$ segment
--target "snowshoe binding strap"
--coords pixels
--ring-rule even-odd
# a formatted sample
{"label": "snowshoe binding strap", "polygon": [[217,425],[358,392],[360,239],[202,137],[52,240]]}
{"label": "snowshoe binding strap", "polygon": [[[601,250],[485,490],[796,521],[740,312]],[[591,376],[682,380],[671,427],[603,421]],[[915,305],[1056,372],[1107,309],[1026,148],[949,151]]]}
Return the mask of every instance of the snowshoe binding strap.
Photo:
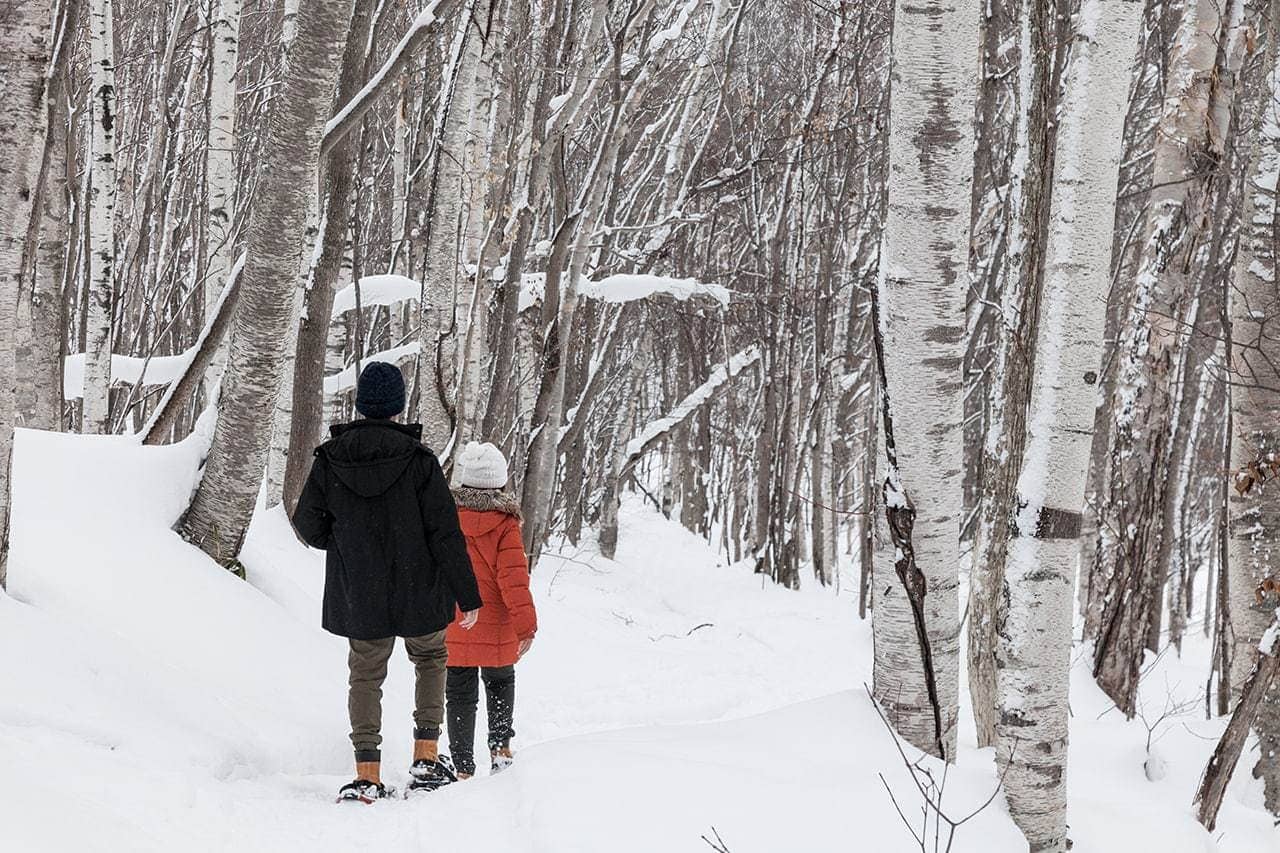
{"label": "snowshoe binding strap", "polygon": [[410,769],[411,780],[405,791],[406,799],[415,794],[434,791],[458,780],[451,761],[447,755],[441,755],[436,761],[420,759],[414,762]]}
{"label": "snowshoe binding strap", "polygon": [[394,795],[394,789],[390,789],[381,784],[361,779],[357,779],[343,786],[338,793],[337,802],[360,802],[366,804],[371,804],[380,799],[384,799]]}

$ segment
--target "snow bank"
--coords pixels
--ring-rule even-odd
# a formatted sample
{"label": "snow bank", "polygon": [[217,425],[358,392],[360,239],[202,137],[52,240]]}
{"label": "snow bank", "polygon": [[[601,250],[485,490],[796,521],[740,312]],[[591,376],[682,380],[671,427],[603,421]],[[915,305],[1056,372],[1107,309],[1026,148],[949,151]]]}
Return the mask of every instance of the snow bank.
{"label": "snow bank", "polygon": [[[853,848],[886,853],[916,849],[880,785],[880,772],[911,815],[918,805],[902,764],[861,687],[870,678],[871,638],[847,578],[841,593],[764,587],[745,565],[728,566],[705,543],[633,498],[623,503],[618,560],[601,559],[591,542],[551,547],[532,580],[542,626],[532,651],[519,665],[517,765],[502,776],[461,783],[428,798],[355,809],[332,804],[333,793],[350,774],[345,716],[346,643],[319,630],[323,556],[298,545],[280,511],[259,514],[243,552],[248,584],[218,568],[170,530],[189,499],[211,432],[206,420],[191,439],[168,447],[142,447],[133,439],[17,431],[10,596],[0,598],[0,768],[0,849],[28,851],[382,851],[465,850],[481,853],[701,850],[713,826],[734,853]],[[1196,779],[1221,727],[1192,708],[1161,728],[1159,745],[1170,772],[1158,783],[1141,775],[1146,729],[1122,720],[1088,678],[1088,654],[1079,654],[1074,672],[1069,814],[1076,853],[1158,850],[1162,853],[1274,853],[1280,836],[1262,809],[1260,784],[1241,769],[1229,789],[1214,839],[1198,828],[1189,806]],[[403,786],[410,757],[411,668],[400,650],[393,658],[384,700],[384,774]],[[1198,697],[1210,644],[1192,632],[1181,659],[1164,655],[1143,683],[1143,703],[1158,713],[1167,696]],[[998,782],[990,750],[975,750],[966,709],[958,765],[949,771],[945,804],[960,815],[984,801]],[[955,852],[1021,853],[1027,849],[998,800],[957,835]]]}

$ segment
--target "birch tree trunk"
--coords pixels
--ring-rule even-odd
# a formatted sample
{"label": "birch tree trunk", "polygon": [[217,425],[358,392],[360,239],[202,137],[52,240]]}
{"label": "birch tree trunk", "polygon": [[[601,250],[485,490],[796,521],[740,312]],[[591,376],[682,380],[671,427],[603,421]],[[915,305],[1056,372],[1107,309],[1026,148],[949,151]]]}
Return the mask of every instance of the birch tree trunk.
{"label": "birch tree trunk", "polygon": [[[310,469],[310,448],[322,438],[326,346],[331,326],[335,294],[348,234],[353,186],[352,162],[355,146],[350,134],[338,140],[325,156],[321,246],[318,256],[306,255],[305,305],[298,326],[293,362],[288,445],[290,449],[285,465],[282,498],[291,515]],[[337,103],[348,103],[359,90],[365,55],[365,46],[372,24],[372,0],[356,0],[338,81]]]}
{"label": "birch tree trunk", "polygon": [[886,511],[897,552],[893,565],[901,583],[878,579],[873,624],[875,644],[874,695],[901,736],[919,748],[945,759],[954,760],[958,711],[959,543],[962,480],[961,461],[962,373],[967,254],[980,10],[975,0],[934,1],[895,5],[890,106],[888,205],[881,261],[886,443],[894,452],[886,485]]}
{"label": "birch tree trunk", "polygon": [[44,78],[49,66],[52,40],[51,5],[47,0],[26,0],[0,5],[0,109],[0,590],[6,586],[9,546],[10,478],[16,403],[15,384],[15,312],[23,265],[23,241],[38,173],[38,141],[42,130]]}
{"label": "birch tree trunk", "polygon": [[470,19],[478,0],[474,0],[463,7],[453,45],[451,71],[443,85],[440,110],[437,116],[437,145],[429,217],[423,288],[420,304],[419,406],[418,417],[423,426],[424,440],[441,455],[447,453],[455,419],[450,404],[456,362],[453,344],[458,339],[456,297],[463,275],[459,261],[459,232],[462,210],[463,172],[471,96],[482,43]]}
{"label": "birch tree trunk", "polygon": [[286,59],[281,91],[272,104],[253,209],[249,219],[242,291],[231,334],[228,368],[219,402],[219,416],[202,481],[179,527],[184,537],[224,565],[233,566],[250,521],[263,475],[272,426],[269,416],[278,394],[299,267],[311,196],[315,191],[321,134],[331,110],[339,63],[351,17],[352,0],[301,0],[297,16],[297,34]]}
{"label": "birch tree trunk", "polygon": [[91,70],[90,107],[92,165],[90,169],[89,222],[89,294],[86,333],[83,400],[83,431],[90,433],[104,433],[110,430],[110,398],[112,355],[112,311],[116,254],[114,229],[116,197],[115,128],[116,122],[115,71],[112,0],[91,0],[89,37]]}
{"label": "birch tree trunk", "polygon": [[[204,285],[204,303],[206,323],[211,320],[235,259],[234,253],[236,114],[236,93],[242,0],[212,0],[212,13],[209,19],[211,48],[210,58],[208,146],[205,177],[208,209],[207,242],[208,263]],[[206,401],[210,401],[225,369],[226,349],[219,347],[204,380]]]}
{"label": "birch tree trunk", "polygon": [[1016,129],[1011,153],[1013,164],[1007,193],[1009,216],[1006,255],[1002,262],[999,289],[1002,303],[989,379],[992,389],[988,433],[983,444],[980,515],[970,576],[968,636],[969,682],[979,746],[994,744],[997,719],[996,650],[1003,598],[1004,574],[1018,472],[1023,456],[1027,410],[1030,398],[1044,256],[1052,162],[1052,120],[1056,98],[1058,40],[1055,36],[1053,6],[1049,0],[1027,0],[1019,5]]}
{"label": "birch tree trunk", "polygon": [[18,422],[35,429],[61,430],[63,417],[63,376],[62,361],[64,342],[62,292],[68,248],[68,99],[63,89],[72,46],[72,32],[78,23],[80,3],[76,0],[63,0],[55,22],[50,72],[44,88],[45,124],[38,193],[34,196],[39,209],[32,217],[27,236],[27,253],[35,255],[35,268],[25,312],[18,322],[28,324],[26,345],[17,362]]}
{"label": "birch tree trunk", "polygon": [[[1244,129],[1251,135],[1251,159],[1246,185],[1240,238],[1235,260],[1231,296],[1231,418],[1233,430],[1230,468],[1238,473],[1229,501],[1230,518],[1228,555],[1230,608],[1233,637],[1231,684],[1243,685],[1258,660],[1260,639],[1273,620],[1277,602],[1257,593],[1266,578],[1280,578],[1280,503],[1275,483],[1252,482],[1248,472],[1280,463],[1280,392],[1277,388],[1276,366],[1280,361],[1280,340],[1268,329],[1280,315],[1280,293],[1277,289],[1275,238],[1280,220],[1280,209],[1269,183],[1280,168],[1280,137],[1274,100],[1278,75],[1276,27],[1277,3],[1271,0],[1261,36],[1265,40],[1264,83],[1258,90],[1257,127]],[[1274,814],[1280,815],[1280,689],[1273,687],[1254,720],[1262,752],[1254,773],[1264,779],[1266,804]]]}
{"label": "birch tree trunk", "polygon": [[1066,797],[1069,661],[1072,641],[1073,585],[1102,354],[1110,264],[1110,238],[1114,217],[1124,112],[1142,12],[1139,0],[1085,0],[1080,11],[1064,89],[1065,97],[1057,139],[1044,280],[1024,452],[1013,505],[1005,508],[1012,516],[1001,596],[1007,602],[997,650],[998,689],[997,760],[1006,766],[1004,785],[1011,815],[1027,837],[1031,851],[1067,851]]}
{"label": "birch tree trunk", "polygon": [[1214,0],[1188,0],[1172,49],[1169,82],[1155,145],[1153,179],[1134,297],[1120,342],[1121,363],[1112,402],[1116,422],[1111,443],[1108,494],[1103,509],[1102,527],[1125,535],[1110,537],[1101,555],[1100,617],[1094,657],[1094,677],[1127,716],[1134,715],[1138,682],[1152,620],[1159,618],[1164,578],[1159,559],[1168,473],[1179,347],[1183,344],[1193,263],[1209,221],[1213,184],[1222,154],[1229,110],[1213,108],[1214,98],[1231,98],[1231,93],[1218,91],[1216,70],[1227,47],[1224,26],[1239,27],[1239,0],[1224,12]]}

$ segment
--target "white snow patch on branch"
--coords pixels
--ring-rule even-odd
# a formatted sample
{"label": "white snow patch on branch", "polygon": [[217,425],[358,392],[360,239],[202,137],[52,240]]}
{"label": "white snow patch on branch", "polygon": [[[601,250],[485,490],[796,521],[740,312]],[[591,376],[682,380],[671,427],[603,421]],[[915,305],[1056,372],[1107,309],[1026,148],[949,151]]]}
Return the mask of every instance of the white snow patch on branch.
{"label": "white snow patch on branch", "polygon": [[[360,292],[360,304],[362,308],[377,305],[390,305],[404,301],[418,301],[423,286],[418,282],[401,275],[384,274],[363,277],[359,280]],[[355,283],[339,290],[335,295],[332,316],[337,317],[356,308]]]}
{"label": "white snow patch on branch", "polygon": [[418,32],[436,21],[435,13],[442,0],[433,0],[419,14],[384,63],[357,95],[350,100],[325,126],[323,136],[327,137],[345,120],[352,110],[361,105],[383,85],[383,81],[399,61]]}
{"label": "white snow patch on branch", "polygon": [[[194,347],[176,355],[156,356],[149,358],[116,354],[112,354],[111,384],[136,384],[140,381],[146,386],[160,386],[169,384],[182,376],[195,355],[198,348]],[[69,354],[64,361],[64,393],[69,400],[83,396],[84,381],[84,353]]]}
{"label": "white snow patch on branch", "polygon": [[634,458],[643,453],[647,445],[683,421],[693,412],[702,406],[730,379],[738,375],[742,370],[758,361],[761,352],[758,347],[752,346],[734,355],[726,364],[719,365],[702,385],[695,389],[665,416],[649,423],[637,436],[628,442],[626,452],[627,458]]}
{"label": "white snow patch on branch", "polygon": [[[420,351],[420,342],[417,340],[383,351],[366,356],[362,362],[362,366],[372,362],[384,362],[397,365],[404,361],[417,355]],[[352,390],[355,386],[357,378],[356,365],[353,363],[339,372],[325,377],[324,382],[324,392],[328,395],[334,395]]]}
{"label": "white snow patch on branch", "polygon": [[[584,277],[579,280],[578,291],[580,297],[616,304],[641,300],[657,295],[667,295],[679,301],[686,301],[692,298],[707,298],[713,300],[722,308],[728,308],[732,293],[722,285],[702,283],[692,279],[684,279],[642,274],[617,274],[593,281]],[[523,275],[518,309],[522,311],[536,304],[542,298],[545,286],[545,273],[530,273]]]}

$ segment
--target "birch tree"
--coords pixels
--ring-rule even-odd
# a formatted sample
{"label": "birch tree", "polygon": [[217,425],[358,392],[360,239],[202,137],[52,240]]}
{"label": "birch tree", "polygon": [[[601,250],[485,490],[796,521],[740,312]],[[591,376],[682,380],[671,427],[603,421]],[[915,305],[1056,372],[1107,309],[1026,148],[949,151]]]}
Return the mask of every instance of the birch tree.
{"label": "birch tree", "polygon": [[888,206],[881,257],[886,452],[891,452],[884,496],[898,582],[879,578],[873,621],[875,640],[874,695],[899,733],[917,747],[949,760],[954,759],[958,708],[958,599],[962,376],[966,255],[973,144],[971,125],[976,87],[979,4],[958,0],[895,6],[893,30],[893,83],[890,99]]}
{"label": "birch tree", "polygon": [[[203,299],[206,323],[213,318],[222,289],[226,286],[234,259],[235,182],[237,178],[235,169],[238,66],[242,0],[208,0],[211,8],[208,16],[210,47],[208,142],[205,180],[207,188],[208,222],[208,266],[205,279]],[[206,376],[206,398],[211,397],[225,367],[226,352],[220,347]]]}
{"label": "birch tree", "polygon": [[69,238],[68,206],[68,96],[65,90],[81,3],[77,0],[64,0],[58,4],[52,32],[53,46],[49,72],[44,87],[44,130],[37,190],[33,197],[34,211],[27,229],[24,267],[29,280],[25,282],[18,301],[17,422],[34,429],[61,430],[63,423],[63,287]]}
{"label": "birch tree", "polygon": [[1215,109],[1214,98],[1230,101],[1233,95],[1218,88],[1216,70],[1229,41],[1225,27],[1240,27],[1239,2],[1224,14],[1212,0],[1188,0],[1172,47],[1170,79],[1155,143],[1152,190],[1142,237],[1142,254],[1120,345],[1121,363],[1111,404],[1116,420],[1111,442],[1108,493],[1103,506],[1103,531],[1124,531],[1123,535],[1103,535],[1098,596],[1100,618],[1094,657],[1094,677],[1127,716],[1134,713],[1139,675],[1153,621],[1158,623],[1164,585],[1159,562],[1176,388],[1178,355],[1188,325],[1193,261],[1202,245],[1217,171],[1209,166],[1220,162],[1229,109]]}
{"label": "birch tree", "polygon": [[83,422],[85,432],[101,433],[109,431],[112,358],[112,316],[115,281],[116,131],[115,54],[112,0],[91,0],[89,9],[91,81],[90,107],[92,164],[90,169],[89,228],[89,264],[92,271],[88,287],[89,296],[85,353],[85,384],[83,396]]}
{"label": "birch tree", "polygon": [[7,577],[11,483],[10,477],[16,402],[15,384],[15,311],[22,274],[23,240],[38,172],[38,143],[43,125],[44,81],[51,57],[51,3],[40,0],[0,3],[0,85],[4,97],[0,98],[0,589],[4,588]]}
{"label": "birch tree", "polygon": [[[1242,685],[1258,660],[1261,638],[1273,621],[1277,602],[1262,590],[1267,578],[1280,578],[1280,507],[1273,486],[1254,474],[1280,464],[1280,390],[1277,386],[1277,366],[1280,362],[1280,343],[1269,327],[1280,315],[1280,294],[1277,290],[1275,235],[1280,216],[1271,182],[1280,171],[1280,113],[1277,102],[1277,3],[1269,2],[1259,37],[1265,46],[1264,81],[1258,90],[1257,126],[1246,129],[1251,156],[1231,293],[1231,376],[1232,470],[1237,472],[1230,500],[1230,536],[1228,552],[1233,640],[1231,684]],[[1253,773],[1264,780],[1267,807],[1280,816],[1280,691],[1273,687],[1253,719],[1262,754]]]}
{"label": "birch tree", "polygon": [[273,421],[265,415],[274,408],[293,310],[293,296],[301,260],[301,241],[316,181],[321,135],[331,108],[340,59],[351,17],[352,0],[301,0],[297,15],[297,34],[288,56],[282,85],[271,111],[255,201],[249,220],[241,297],[231,330],[229,359],[218,406],[218,420],[201,483],[180,525],[183,536],[225,566],[234,564],[250,520],[264,470]]}
{"label": "birch tree", "polygon": [[1121,130],[1142,9],[1138,0],[1085,0],[1078,14],[1064,88],[1065,95],[1057,140],[1044,281],[1024,451],[1008,534],[1008,562],[1000,596],[1008,603],[999,627],[997,757],[1007,767],[1003,778],[1011,816],[1027,836],[1031,851],[1069,850],[1066,820],[1068,697],[1074,575],[1102,353],[1110,263],[1109,248],[1121,151]]}
{"label": "birch tree", "polygon": [[991,398],[981,463],[981,502],[970,575],[969,614],[969,680],[979,744],[994,742],[996,695],[995,647],[1002,606],[1003,586],[1012,500],[1024,447],[1025,422],[1034,362],[1034,343],[1039,314],[1052,161],[1052,118],[1056,102],[1058,46],[1050,3],[1028,0],[1020,4],[1018,19],[1018,47],[1016,129],[1011,150],[1010,180],[1005,190],[1009,212],[1004,257],[1000,260],[999,293],[1001,303],[988,377]]}

